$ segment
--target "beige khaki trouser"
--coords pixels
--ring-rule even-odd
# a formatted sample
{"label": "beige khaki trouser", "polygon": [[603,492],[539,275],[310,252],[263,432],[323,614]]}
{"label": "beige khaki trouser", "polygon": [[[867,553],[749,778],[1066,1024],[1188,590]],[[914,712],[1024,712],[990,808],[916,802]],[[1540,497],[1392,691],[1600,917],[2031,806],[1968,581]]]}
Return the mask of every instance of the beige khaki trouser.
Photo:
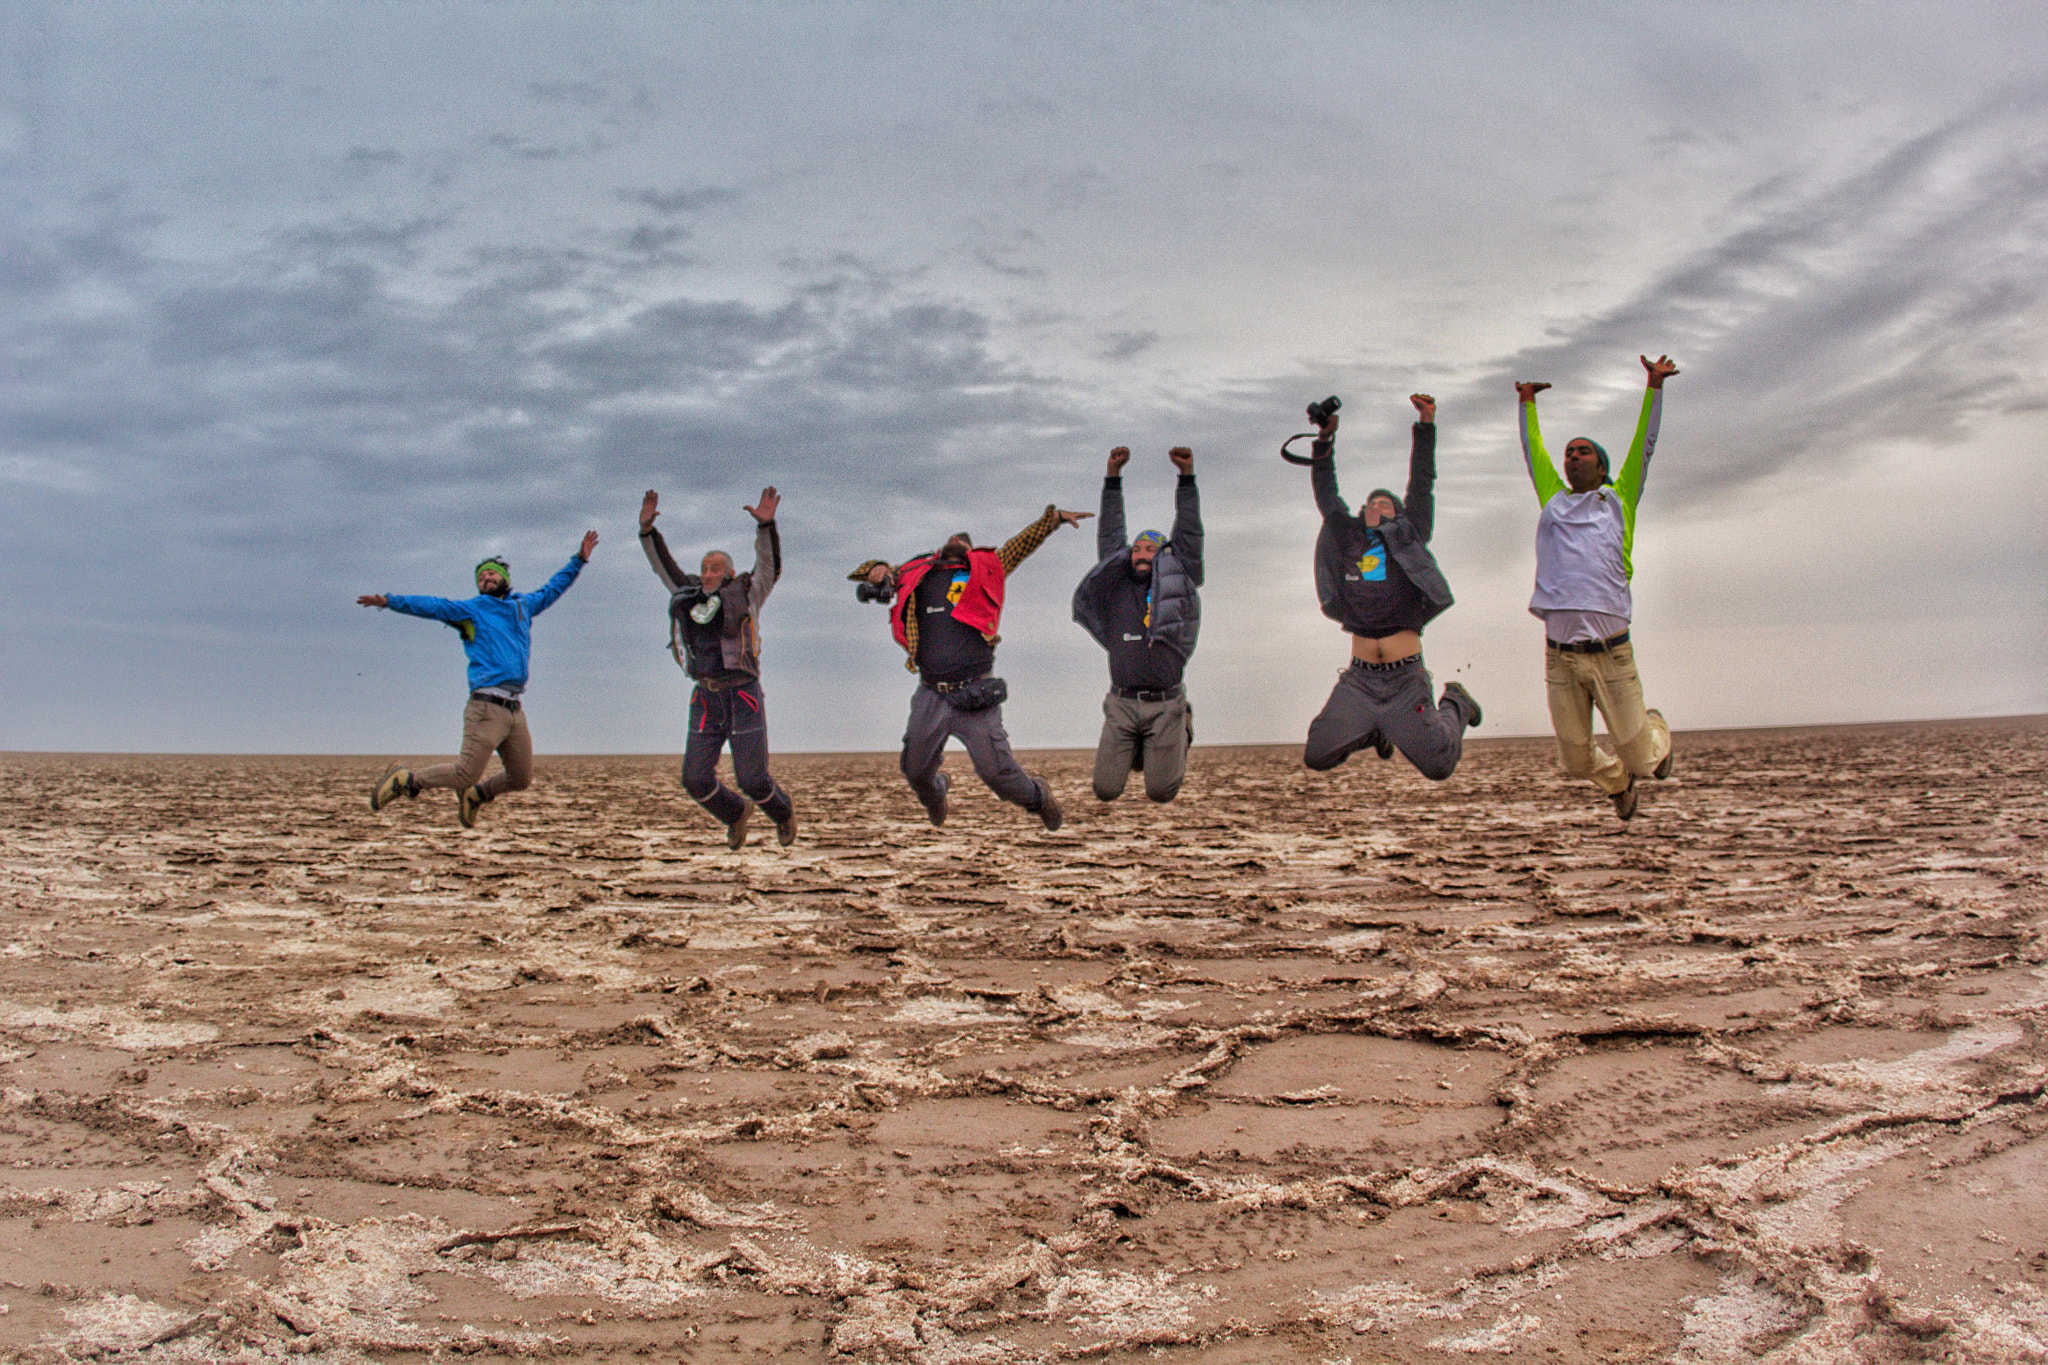
{"label": "beige khaki trouser", "polygon": [[[1572,774],[1589,779],[1610,797],[1627,789],[1631,776],[1648,777],[1670,751],[1670,733],[1662,717],[1646,712],[1631,643],[1625,643],[1602,653],[1571,653],[1546,646],[1546,676],[1549,706],[1563,765]],[[1611,754],[1593,743],[1592,710],[1597,706],[1615,750]]]}
{"label": "beige khaki trouser", "polygon": [[[532,777],[532,745],[524,710],[514,711],[473,697],[465,708],[462,746],[457,761],[416,771],[412,777],[419,788],[465,788],[478,785],[487,800],[529,787]],[[480,780],[493,751],[498,753],[504,767],[487,780]]]}

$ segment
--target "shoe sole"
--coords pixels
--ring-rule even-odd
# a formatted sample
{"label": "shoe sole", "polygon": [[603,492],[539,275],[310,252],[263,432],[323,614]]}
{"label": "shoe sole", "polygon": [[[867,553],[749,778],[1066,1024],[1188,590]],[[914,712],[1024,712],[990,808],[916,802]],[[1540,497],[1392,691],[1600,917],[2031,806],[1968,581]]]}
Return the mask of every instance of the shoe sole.
{"label": "shoe sole", "polygon": [[[393,765],[381,777],[371,793],[369,804],[373,812],[377,812],[405,793],[403,783],[394,784],[394,779],[408,771],[399,765]],[[391,784],[392,789],[387,795],[384,788]]]}

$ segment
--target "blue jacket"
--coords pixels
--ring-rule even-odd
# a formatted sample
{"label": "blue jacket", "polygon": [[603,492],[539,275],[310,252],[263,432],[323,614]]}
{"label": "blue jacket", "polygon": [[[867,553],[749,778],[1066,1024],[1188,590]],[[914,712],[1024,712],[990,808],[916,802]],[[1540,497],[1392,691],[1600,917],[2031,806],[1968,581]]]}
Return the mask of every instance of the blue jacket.
{"label": "blue jacket", "polygon": [[580,555],[574,555],[540,590],[497,598],[482,594],[460,601],[440,597],[386,595],[389,610],[444,622],[456,628],[462,636],[469,663],[467,677],[470,691],[494,687],[517,693],[523,690],[528,678],[531,618],[553,604],[577,578],[584,563]]}

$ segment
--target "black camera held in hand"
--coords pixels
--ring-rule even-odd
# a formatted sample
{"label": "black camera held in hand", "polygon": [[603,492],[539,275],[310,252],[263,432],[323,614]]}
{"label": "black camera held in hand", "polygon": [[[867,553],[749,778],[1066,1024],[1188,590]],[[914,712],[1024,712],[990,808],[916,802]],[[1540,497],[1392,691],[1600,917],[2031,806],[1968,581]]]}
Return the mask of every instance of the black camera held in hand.
{"label": "black camera held in hand", "polygon": [[[1310,404],[1306,410],[1309,418],[1320,428],[1331,422],[1341,407],[1341,399],[1333,395],[1321,401]],[[1319,438],[1321,433],[1317,431],[1300,433],[1288,438],[1281,447],[1281,457],[1290,463],[1306,466],[1313,463],[1312,458],[1291,453],[1289,448],[1294,440]]]}
{"label": "black camera held in hand", "polygon": [[887,606],[892,603],[895,595],[895,586],[892,580],[879,583],[862,581],[857,583],[855,588],[857,601],[877,603]]}

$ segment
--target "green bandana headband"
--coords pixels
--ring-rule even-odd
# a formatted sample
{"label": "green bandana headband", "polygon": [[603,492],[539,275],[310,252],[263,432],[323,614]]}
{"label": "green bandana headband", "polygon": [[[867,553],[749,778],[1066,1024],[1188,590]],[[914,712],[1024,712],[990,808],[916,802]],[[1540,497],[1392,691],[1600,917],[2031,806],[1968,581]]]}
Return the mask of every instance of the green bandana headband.
{"label": "green bandana headband", "polygon": [[482,574],[487,570],[494,570],[504,578],[509,588],[510,578],[509,565],[504,559],[492,557],[484,560],[477,564],[474,574],[479,586]]}

